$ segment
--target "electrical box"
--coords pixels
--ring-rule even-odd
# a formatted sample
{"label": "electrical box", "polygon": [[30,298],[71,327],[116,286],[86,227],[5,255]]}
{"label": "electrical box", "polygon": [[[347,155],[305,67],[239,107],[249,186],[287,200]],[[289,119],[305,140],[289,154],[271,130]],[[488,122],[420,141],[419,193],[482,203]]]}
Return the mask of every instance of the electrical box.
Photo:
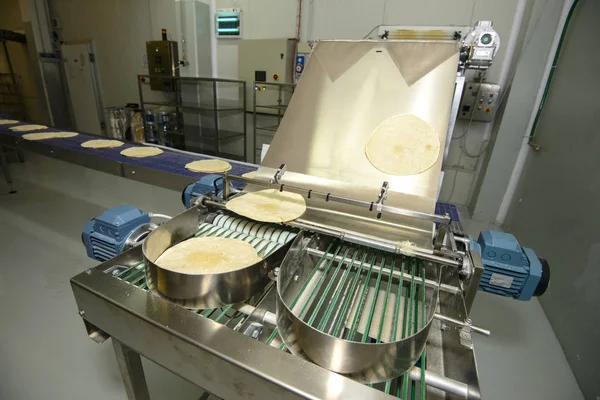
{"label": "electrical box", "polygon": [[499,105],[499,100],[500,86],[496,84],[468,82],[465,85],[459,110],[458,119],[464,119],[483,122],[488,122],[492,121]]}
{"label": "electrical box", "polygon": [[242,34],[242,11],[238,8],[232,8],[228,9],[219,9],[215,11],[215,22],[216,36],[219,38],[240,38]]}
{"label": "electrical box", "polygon": [[[265,85],[255,91],[254,82],[293,83],[295,67],[294,63],[295,39],[259,39],[255,40],[240,40],[238,47],[238,68],[239,80],[246,80],[247,110],[253,111],[253,92],[256,92],[257,104],[266,105],[278,105],[279,87],[272,85]],[[282,104],[288,104],[291,96],[291,90],[283,90]],[[260,109],[261,112],[277,114],[277,110]]]}
{"label": "electrical box", "polygon": [[163,76],[172,77],[179,76],[179,69],[178,46],[176,41],[164,40],[159,41],[152,41],[146,42],[146,46],[149,74],[151,75],[150,84],[152,90],[163,91],[176,91],[176,83],[174,79],[160,79],[153,76]]}
{"label": "electrical box", "polygon": [[294,83],[297,84],[303,72],[309,57],[312,50],[311,46],[307,43],[298,43],[295,59],[294,72]]}

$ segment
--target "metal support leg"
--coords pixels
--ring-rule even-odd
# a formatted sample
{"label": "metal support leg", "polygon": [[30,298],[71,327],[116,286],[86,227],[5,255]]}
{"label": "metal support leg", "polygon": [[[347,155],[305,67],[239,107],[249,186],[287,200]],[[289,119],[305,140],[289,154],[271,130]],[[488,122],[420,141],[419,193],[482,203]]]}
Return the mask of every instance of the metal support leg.
{"label": "metal support leg", "polygon": [[118,364],[128,397],[131,400],[149,400],[150,398],[145,378],[140,355],[117,340],[113,336],[112,340]]}
{"label": "metal support leg", "polygon": [[6,156],[4,147],[0,144],[0,163],[4,172],[7,184],[9,185],[9,193],[12,194],[16,193],[16,189],[15,191],[12,184],[13,183],[9,165]]}

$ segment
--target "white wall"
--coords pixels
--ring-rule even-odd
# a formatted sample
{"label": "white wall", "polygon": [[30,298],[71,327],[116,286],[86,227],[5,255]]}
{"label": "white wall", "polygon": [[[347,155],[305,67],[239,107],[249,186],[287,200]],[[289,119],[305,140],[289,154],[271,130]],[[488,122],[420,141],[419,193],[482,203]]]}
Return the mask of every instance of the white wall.
{"label": "white wall", "polygon": [[[196,22],[203,14],[199,8],[208,8],[203,1],[191,0],[126,0],[52,0],[54,11],[57,15],[62,29],[61,39],[65,41],[93,40],[95,47],[97,64],[104,107],[116,106],[139,101],[136,75],[149,73],[142,61],[146,51],[145,46],[146,41],[161,39],[161,28],[167,29],[169,39],[179,42],[181,38],[182,20],[186,31],[187,50],[190,66],[180,69],[181,76],[210,76],[210,30],[207,23],[197,26]],[[205,9],[204,14],[210,18],[210,12]]]}
{"label": "white wall", "polygon": [[[189,9],[182,5],[196,0],[84,0],[53,0],[62,23],[64,40],[80,40],[93,38],[96,44],[103,99],[106,106],[138,101],[137,86],[134,75],[147,72],[142,67],[141,59],[145,51],[145,41],[160,38],[160,28],[168,28],[170,38],[179,41],[181,26],[180,17],[183,12],[183,25],[188,33],[193,22]],[[475,21],[485,19],[493,20],[495,29],[499,32],[502,43],[494,64],[486,74],[486,81],[496,83],[506,68],[504,60],[517,5],[520,0],[426,0],[417,2],[406,0],[303,0],[301,40],[332,39],[360,39],[378,24],[421,25],[472,25]],[[297,36],[298,0],[214,0],[216,8],[240,7],[243,13],[243,39],[290,38]],[[460,204],[468,204],[474,181],[483,158],[468,158],[462,152],[458,141],[453,141],[450,148],[447,172],[440,198]],[[237,39],[216,39],[216,76],[223,78],[238,78]],[[476,153],[491,131],[491,124],[473,122],[470,128],[466,145],[471,153]],[[207,60],[210,43],[204,41],[202,45],[195,43],[196,60]],[[208,76],[207,69],[196,66],[180,70],[183,76]],[[454,133],[460,135],[467,125],[459,120]],[[198,34],[186,33],[189,54],[193,38]],[[527,0],[531,2],[541,3],[541,0]]]}

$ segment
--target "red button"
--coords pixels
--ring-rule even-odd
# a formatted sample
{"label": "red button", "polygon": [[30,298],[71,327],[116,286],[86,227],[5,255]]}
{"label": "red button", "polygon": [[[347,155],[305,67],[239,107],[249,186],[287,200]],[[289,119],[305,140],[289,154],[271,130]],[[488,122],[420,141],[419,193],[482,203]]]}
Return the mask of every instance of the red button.
{"label": "red button", "polygon": [[492,94],[490,94],[489,97],[491,98],[495,95]]}

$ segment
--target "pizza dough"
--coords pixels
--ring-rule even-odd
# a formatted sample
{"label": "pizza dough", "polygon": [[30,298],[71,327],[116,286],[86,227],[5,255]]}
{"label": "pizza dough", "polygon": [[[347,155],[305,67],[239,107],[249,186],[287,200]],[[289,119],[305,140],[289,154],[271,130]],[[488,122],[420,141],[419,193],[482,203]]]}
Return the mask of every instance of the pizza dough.
{"label": "pizza dough", "polygon": [[162,149],[155,147],[131,147],[121,151],[120,154],[127,157],[138,158],[142,158],[146,157],[155,156],[163,153]]}
{"label": "pizza dough", "polygon": [[421,173],[432,167],[438,159],[440,151],[440,142],[438,133],[426,122],[410,113],[393,117],[383,122],[376,128],[365,146],[366,156],[374,167],[386,173],[393,175],[412,175]]}
{"label": "pizza dough", "polygon": [[22,137],[27,140],[42,140],[56,138],[66,138],[73,137],[79,134],[75,132],[40,132],[38,133],[34,133],[24,134]]}
{"label": "pizza dough", "polygon": [[122,146],[124,143],[118,140],[111,140],[98,139],[94,140],[90,140],[82,143],[81,146],[85,148],[99,149],[100,148],[114,148]]}
{"label": "pizza dough", "polygon": [[285,222],[293,220],[300,217],[306,210],[306,203],[303,197],[299,194],[287,192],[281,192],[276,189],[266,189],[237,197],[227,202],[226,208],[238,214],[257,221],[270,222]]}
{"label": "pizza dough", "polygon": [[37,125],[33,124],[31,125],[22,125],[9,128],[9,129],[14,131],[17,132],[24,132],[36,130],[40,130],[47,129],[48,127],[44,125]]}
{"label": "pizza dough", "polygon": [[229,170],[233,167],[226,161],[217,159],[207,159],[205,160],[200,160],[191,162],[186,164],[185,168],[194,172],[224,172]]}
{"label": "pizza dough", "polygon": [[253,246],[246,242],[241,240],[218,237],[200,237],[198,238],[192,238],[178,244],[168,249],[156,260],[155,264],[165,269],[176,272],[186,274],[212,274],[228,272],[240,269],[254,264],[262,260],[258,255]]}
{"label": "pizza dough", "polygon": [[12,120],[0,119],[0,125],[15,124],[20,122],[16,120]]}
{"label": "pizza dough", "polygon": [[242,174],[242,177],[251,178],[256,178],[257,172],[258,171],[252,171]]}

